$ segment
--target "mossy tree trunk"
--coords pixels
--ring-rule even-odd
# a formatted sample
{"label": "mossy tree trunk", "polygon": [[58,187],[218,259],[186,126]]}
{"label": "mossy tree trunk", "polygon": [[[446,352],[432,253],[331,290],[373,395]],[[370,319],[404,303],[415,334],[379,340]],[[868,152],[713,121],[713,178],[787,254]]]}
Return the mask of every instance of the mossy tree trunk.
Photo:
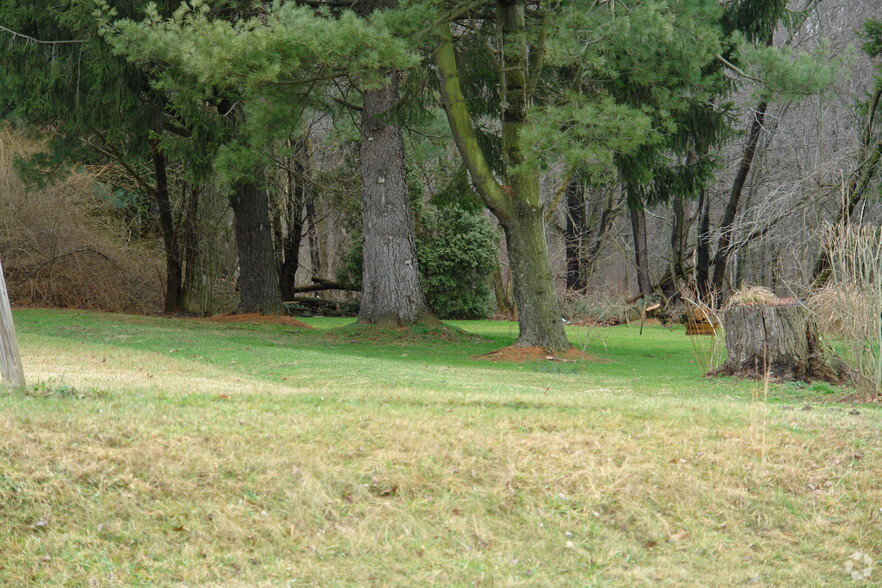
{"label": "mossy tree trunk", "polygon": [[497,181],[477,138],[461,86],[449,22],[435,28],[440,44],[435,54],[440,81],[440,92],[455,142],[475,187],[488,209],[497,217],[505,232],[517,308],[519,328],[518,346],[540,346],[548,350],[564,350],[570,347],[563,326],[546,244],[544,217],[539,191],[538,172],[523,170],[524,155],[521,143],[521,133],[527,122],[529,95],[529,75],[538,75],[541,64],[541,48],[535,51],[532,71],[528,73],[528,37],[525,20],[525,4],[523,0],[498,0],[496,4],[498,21],[505,55],[501,81],[505,101],[500,107],[502,126],[502,157],[506,169],[504,184]]}
{"label": "mossy tree trunk", "polygon": [[541,206],[533,207],[525,203],[518,207],[503,226],[505,234],[519,327],[518,346],[539,346],[552,351],[570,348],[564,332],[559,306],[550,265]]}
{"label": "mossy tree trunk", "polygon": [[763,378],[767,374],[773,380],[810,380],[814,379],[833,380],[839,379],[830,365],[831,358],[826,354],[820,342],[817,327],[809,310],[801,304],[782,306],[746,306],[734,307],[725,311],[724,322],[726,337],[727,360],[716,374]]}

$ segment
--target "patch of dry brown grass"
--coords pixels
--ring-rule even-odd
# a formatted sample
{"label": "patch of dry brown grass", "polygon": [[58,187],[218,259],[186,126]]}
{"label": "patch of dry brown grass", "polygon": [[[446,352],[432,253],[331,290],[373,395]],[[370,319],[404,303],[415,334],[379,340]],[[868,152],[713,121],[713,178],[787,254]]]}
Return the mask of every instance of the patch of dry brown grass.
{"label": "patch of dry brown grass", "polygon": [[[774,414],[763,463],[745,422],[722,427],[682,426],[663,421],[632,422],[627,414],[599,420],[562,412],[517,413],[456,407],[442,413],[417,407],[363,406],[361,411],[303,410],[270,413],[238,402],[190,408],[171,414],[160,407],[110,405],[71,407],[64,418],[49,413],[3,414],[1,426],[16,433],[1,440],[4,558],[0,579],[65,584],[254,584],[288,582],[324,584],[482,584],[581,585],[594,582],[618,585],[735,585],[753,580],[773,585],[845,584],[844,561],[855,549],[878,552],[877,515],[869,507],[881,498],[876,473],[881,465],[877,451],[855,448],[855,442],[878,443],[878,433],[865,430],[836,442],[813,434],[831,430],[830,414]],[[841,433],[859,428],[862,418],[845,417],[831,427]],[[709,415],[707,410],[691,407],[696,420]]]}
{"label": "patch of dry brown grass", "polygon": [[780,298],[767,288],[759,286],[745,286],[731,292],[725,307],[730,308],[736,306],[776,306],[793,304],[797,302],[794,298]]}

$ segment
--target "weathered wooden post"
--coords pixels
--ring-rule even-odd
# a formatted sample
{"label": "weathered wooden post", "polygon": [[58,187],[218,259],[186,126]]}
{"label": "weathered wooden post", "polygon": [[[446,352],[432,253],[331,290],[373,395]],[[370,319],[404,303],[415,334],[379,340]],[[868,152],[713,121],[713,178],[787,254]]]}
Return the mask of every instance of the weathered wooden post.
{"label": "weathered wooden post", "polygon": [[19,352],[10,303],[1,264],[0,265],[0,374],[4,385],[14,388],[25,388],[25,382],[23,370]]}

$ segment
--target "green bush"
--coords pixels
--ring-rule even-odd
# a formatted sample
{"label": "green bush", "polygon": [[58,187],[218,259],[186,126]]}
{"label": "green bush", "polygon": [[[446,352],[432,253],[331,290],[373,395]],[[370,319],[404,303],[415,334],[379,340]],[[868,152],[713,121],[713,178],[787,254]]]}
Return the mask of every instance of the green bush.
{"label": "green bush", "polygon": [[[488,220],[479,214],[456,207],[437,208],[429,206],[423,210],[416,243],[421,283],[428,307],[437,318],[478,319],[489,317],[493,313],[494,302],[489,285],[489,276],[496,269],[497,257],[498,235]],[[357,233],[343,256],[342,263],[337,272],[337,281],[358,288],[362,285],[363,256],[361,235]]]}
{"label": "green bush", "polygon": [[491,315],[494,303],[489,285],[489,277],[496,267],[498,234],[484,216],[455,207],[443,208],[426,207],[417,238],[417,253],[423,289],[427,304],[434,314],[440,318],[481,319]]}
{"label": "green bush", "polygon": [[347,286],[360,290],[362,286],[363,270],[363,239],[360,230],[353,233],[351,241],[342,256],[341,263],[336,272],[337,281]]}

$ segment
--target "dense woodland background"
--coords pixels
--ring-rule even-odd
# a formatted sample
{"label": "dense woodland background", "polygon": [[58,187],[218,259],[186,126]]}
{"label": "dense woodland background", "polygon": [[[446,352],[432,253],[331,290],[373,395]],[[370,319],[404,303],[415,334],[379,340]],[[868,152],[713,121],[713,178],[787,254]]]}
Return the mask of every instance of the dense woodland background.
{"label": "dense woodland background", "polygon": [[[12,0],[0,2],[0,203],[0,253],[14,304],[148,313],[179,312],[206,315],[226,312],[354,313],[360,301],[362,320],[519,316],[546,303],[530,299],[528,282],[545,271],[525,262],[512,272],[512,241],[541,229],[521,227],[500,203],[522,202],[543,224],[557,307],[522,323],[522,335],[552,315],[615,320],[633,307],[659,302],[672,315],[683,298],[719,302],[742,284],[766,286],[782,296],[808,297],[829,271],[824,233],[833,225],[880,225],[879,53],[882,6],[874,0],[590,1],[563,6],[529,2],[264,2],[216,0],[193,3],[73,0],[37,10]],[[450,97],[450,63],[457,69],[475,145],[454,136],[456,104]]]}

